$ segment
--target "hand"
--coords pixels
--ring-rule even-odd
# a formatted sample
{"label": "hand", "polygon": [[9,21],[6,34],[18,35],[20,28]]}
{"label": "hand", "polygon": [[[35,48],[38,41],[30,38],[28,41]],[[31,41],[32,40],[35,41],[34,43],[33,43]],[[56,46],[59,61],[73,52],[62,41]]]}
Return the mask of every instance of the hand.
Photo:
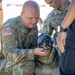
{"label": "hand", "polygon": [[1,41],[0,43],[0,53],[1,51]]}
{"label": "hand", "polygon": [[57,45],[59,49],[62,53],[65,51],[64,48],[66,37],[66,32],[63,32],[59,33],[59,34],[57,38]]}
{"label": "hand", "polygon": [[49,55],[49,51],[47,50],[48,51],[43,51],[43,48],[35,48],[34,50],[34,54],[40,56],[48,56]]}

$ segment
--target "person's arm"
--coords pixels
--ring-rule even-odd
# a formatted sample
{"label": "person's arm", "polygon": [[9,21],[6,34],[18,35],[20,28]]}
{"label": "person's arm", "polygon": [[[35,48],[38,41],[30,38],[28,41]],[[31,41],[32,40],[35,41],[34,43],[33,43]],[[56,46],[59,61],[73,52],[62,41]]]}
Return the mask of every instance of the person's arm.
{"label": "person's arm", "polygon": [[52,35],[53,29],[49,24],[48,25],[44,25],[43,29],[42,30],[42,34],[44,33],[48,33],[46,34]]}
{"label": "person's arm", "polygon": [[1,46],[2,48],[1,43],[1,32],[3,20],[3,12],[2,5],[2,1],[0,0],[0,53],[1,51]]}
{"label": "person's arm", "polygon": [[[68,11],[63,21],[61,26],[63,29],[67,29],[71,24],[74,20],[75,18],[75,0],[72,0],[72,3],[71,3]],[[59,49],[62,53],[65,51],[64,49],[66,37],[66,32],[62,32],[64,31],[60,32],[57,38],[57,45]]]}
{"label": "person's arm", "polygon": [[75,18],[75,0],[72,0],[71,5],[70,3],[69,9],[63,21],[61,26],[63,26],[61,27],[65,29],[69,27]]}
{"label": "person's arm", "polygon": [[53,17],[51,17],[53,12],[53,11],[49,13],[44,21],[44,25],[42,31],[42,33],[46,33],[50,35],[52,35],[54,28],[52,27],[50,19]]}
{"label": "person's arm", "polygon": [[33,49],[26,49],[18,48],[18,45],[14,34],[15,33],[11,32],[15,30],[13,29],[9,26],[4,25],[2,29],[2,40],[3,44],[2,42],[3,48],[3,53],[6,59],[10,60],[8,61],[18,62],[16,61],[27,60],[33,60],[34,58],[34,54]]}
{"label": "person's arm", "polygon": [[0,30],[2,28],[3,18],[3,11],[2,6],[2,2],[0,2]]}
{"label": "person's arm", "polygon": [[[19,46],[17,39],[19,38],[16,38],[17,34],[15,30],[12,28],[11,27],[10,25],[9,27],[9,23],[7,23],[3,25],[2,32],[2,43],[3,49],[3,53],[6,59],[13,62],[20,62],[28,60],[33,60],[34,59],[34,55],[39,55],[44,56],[48,55],[49,52],[42,52],[43,48],[27,49],[22,48],[22,43],[20,42],[21,43]],[[20,39],[19,41],[21,41]],[[15,33],[16,33],[16,34],[15,35]],[[18,35],[18,37],[19,37],[19,36]],[[35,40],[34,39],[34,41],[35,41]],[[35,44],[34,43],[34,45],[35,45]]]}

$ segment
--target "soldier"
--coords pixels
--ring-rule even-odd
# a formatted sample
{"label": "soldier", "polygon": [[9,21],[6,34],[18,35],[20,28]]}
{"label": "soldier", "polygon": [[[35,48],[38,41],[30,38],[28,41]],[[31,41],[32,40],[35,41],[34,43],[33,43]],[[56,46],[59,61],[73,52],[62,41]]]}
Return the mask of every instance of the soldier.
{"label": "soldier", "polygon": [[[51,35],[52,35],[54,29],[56,29],[58,25],[60,26],[68,10],[69,4],[70,2],[66,0],[45,0],[45,2],[54,8],[52,12],[50,12],[44,22],[44,27],[42,33],[47,33]],[[60,75],[58,74],[59,72],[58,71],[54,72],[51,74],[46,73],[49,72],[47,70],[51,67],[47,68],[48,69],[45,68],[46,71],[45,72],[46,74],[44,75]],[[45,66],[44,64],[43,68]],[[59,50],[58,52],[60,53]],[[43,70],[42,69],[42,71],[43,71]]]}
{"label": "soldier", "polygon": [[69,0],[45,0],[45,2],[54,8],[48,15],[44,22],[44,27],[42,33],[47,33],[51,35],[53,34],[53,31],[57,29],[57,26],[60,26],[68,10],[68,9],[70,2]]}
{"label": "soldier", "polygon": [[5,59],[7,59],[8,60],[5,66],[3,71],[4,71],[8,72],[7,71],[12,73],[12,75],[33,75],[35,66],[34,57],[34,55],[45,56],[47,56],[49,53],[49,51],[45,52],[42,52],[43,48],[36,48],[37,39],[38,33],[37,25],[36,25],[38,21],[40,16],[40,12],[39,5],[34,1],[26,1],[23,5],[22,9],[21,16],[20,16],[13,18],[10,19],[5,22],[2,29],[2,39],[3,45],[2,43],[3,47],[3,53],[5,57]]}

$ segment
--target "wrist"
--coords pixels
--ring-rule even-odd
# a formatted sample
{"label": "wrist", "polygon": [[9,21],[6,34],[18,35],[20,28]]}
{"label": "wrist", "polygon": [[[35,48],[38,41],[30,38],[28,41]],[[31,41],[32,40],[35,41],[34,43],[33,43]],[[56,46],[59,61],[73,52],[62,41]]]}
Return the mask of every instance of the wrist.
{"label": "wrist", "polygon": [[60,32],[67,32],[67,28],[64,28],[60,27]]}

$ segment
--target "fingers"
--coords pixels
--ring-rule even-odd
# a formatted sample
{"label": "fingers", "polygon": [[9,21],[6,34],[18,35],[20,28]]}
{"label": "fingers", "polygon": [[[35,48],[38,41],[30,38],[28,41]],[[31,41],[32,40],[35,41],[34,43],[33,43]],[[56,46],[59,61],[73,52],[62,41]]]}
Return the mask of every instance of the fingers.
{"label": "fingers", "polygon": [[64,42],[63,44],[64,40],[62,37],[60,40],[60,49],[63,54],[64,50]]}
{"label": "fingers", "polygon": [[49,51],[42,51],[41,53],[40,51],[40,56],[48,56],[49,55]]}
{"label": "fingers", "polygon": [[35,49],[34,50],[34,54],[40,56],[48,56],[49,52],[50,51],[43,51],[43,48],[37,48]]}
{"label": "fingers", "polygon": [[65,41],[65,37],[64,32],[63,32],[59,33],[59,34],[57,38],[57,45],[59,49],[62,53],[66,50],[64,50]]}

